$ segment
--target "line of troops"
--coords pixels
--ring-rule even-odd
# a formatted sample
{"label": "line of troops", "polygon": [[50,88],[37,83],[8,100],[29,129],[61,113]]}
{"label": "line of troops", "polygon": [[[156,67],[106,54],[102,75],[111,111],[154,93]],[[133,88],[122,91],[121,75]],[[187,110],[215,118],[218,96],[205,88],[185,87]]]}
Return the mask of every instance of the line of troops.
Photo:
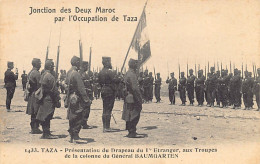
{"label": "line of troops", "polygon": [[[56,108],[61,108],[61,99],[58,84],[62,83],[64,88],[60,90],[66,94],[64,102],[65,108],[68,108],[67,114],[67,118],[69,121],[69,127],[68,131],[70,135],[70,142],[80,139],[79,134],[81,128],[86,129],[92,129],[87,123],[89,117],[91,104],[93,99],[93,95],[91,82],[97,83],[100,87],[100,92],[103,103],[102,121],[103,125],[103,132],[114,132],[117,130],[110,128],[110,123],[115,100],[118,93],[116,87],[122,80],[124,84],[123,91],[119,98],[124,98],[124,104],[123,108],[122,119],[126,121],[126,129],[130,133],[125,137],[133,138],[140,137],[136,132],[136,126],[139,121],[142,108],[142,96],[137,77],[138,60],[130,59],[129,62],[129,69],[123,77],[118,75],[112,70],[111,59],[110,57],[102,57],[103,68],[99,73],[94,76],[88,73],[88,62],[84,61],[81,62],[79,57],[73,56],[71,60],[71,69],[66,73],[61,70],[60,82],[56,79],[57,75],[54,70],[54,63],[52,59],[49,59],[45,61],[44,69],[40,72],[41,64],[41,60],[37,58],[32,59],[32,69],[27,76],[22,74],[22,77],[27,77],[26,82],[26,86],[22,89],[28,91],[29,95],[26,113],[32,116],[30,124],[31,128],[31,134],[42,134],[41,139],[57,139],[59,136],[52,135],[50,131],[50,122],[53,117]],[[7,111],[10,111],[11,100],[12,100],[16,85],[16,81],[18,78],[18,69],[15,74],[11,71],[14,67],[12,62],[7,63],[8,68],[5,74],[5,87],[7,91],[6,104]],[[38,128],[42,125],[42,131]]]}

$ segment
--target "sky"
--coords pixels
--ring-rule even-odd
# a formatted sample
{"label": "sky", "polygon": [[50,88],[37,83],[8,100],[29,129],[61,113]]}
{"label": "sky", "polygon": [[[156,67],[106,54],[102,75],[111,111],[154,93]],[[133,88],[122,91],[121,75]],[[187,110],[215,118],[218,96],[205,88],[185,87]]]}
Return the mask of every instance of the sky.
{"label": "sky", "polygon": [[[29,71],[32,67],[31,62],[34,57],[39,58],[44,62],[47,48],[49,44],[49,58],[56,60],[57,48],[60,40],[60,63],[59,68],[68,70],[71,66],[70,61],[73,55],[79,56],[79,48],[78,43],[81,39],[83,48],[83,60],[89,60],[89,48],[92,47],[92,66],[95,70],[102,67],[102,56],[110,56],[112,59],[112,64],[114,68],[121,68],[136,27],[139,22],[127,22],[123,21],[123,15],[133,16],[139,18],[142,12],[145,2],[144,0],[125,0],[127,1],[113,0],[108,2],[104,0],[52,1],[30,0],[2,0],[0,7],[0,79],[2,79],[7,66],[7,61],[13,61],[15,65],[19,70],[20,76],[23,70]],[[229,67],[230,62],[241,70],[242,63],[247,64],[248,70],[252,72],[252,64],[260,65],[260,1],[256,0],[231,0],[227,1],[221,0],[148,0],[146,10],[147,28],[151,46],[151,58],[142,66],[152,72],[154,66],[157,73],[160,72],[163,79],[167,78],[169,72],[174,72],[178,75],[178,63],[180,63],[181,71],[186,72],[187,62],[189,67],[194,69],[195,63],[204,69],[205,64],[209,61],[211,66],[219,64],[219,68],[221,61],[224,68]],[[54,23],[54,16],[62,16],[75,15],[74,13],[66,14],[35,14],[29,15],[30,7],[39,8],[45,7],[54,8],[58,11],[62,7],[74,9],[76,6],[83,8],[92,8],[92,14],[76,14],[79,16],[93,16],[97,15],[94,11],[96,7],[111,8],[115,8],[116,13],[110,14],[100,14],[100,16],[108,16],[109,19],[114,15],[118,16],[120,20],[117,22],[71,22],[67,21]],[[137,58],[135,51],[130,51],[128,58]]]}

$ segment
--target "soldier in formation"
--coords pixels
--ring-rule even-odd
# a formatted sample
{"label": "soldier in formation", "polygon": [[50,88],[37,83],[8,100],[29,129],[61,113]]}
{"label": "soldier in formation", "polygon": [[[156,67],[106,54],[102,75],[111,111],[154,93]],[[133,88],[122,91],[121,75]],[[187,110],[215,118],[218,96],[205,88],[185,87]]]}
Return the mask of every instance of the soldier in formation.
{"label": "soldier in formation", "polygon": [[181,76],[179,80],[178,90],[179,92],[180,98],[182,102],[181,106],[185,106],[186,104],[186,79],[184,75],[184,72],[181,72]]}
{"label": "soldier in formation", "polygon": [[16,81],[18,78],[18,71],[16,68],[16,73],[14,74],[15,73],[11,70],[14,68],[14,63],[12,62],[8,62],[7,65],[8,68],[7,69],[5,72],[4,81],[5,85],[4,86],[6,89],[6,107],[7,111],[10,111],[11,102],[14,94],[15,92],[16,85]]}
{"label": "soldier in formation", "polygon": [[205,81],[205,76],[203,74],[203,70],[199,70],[198,73],[198,78],[196,78],[195,83],[195,87],[196,97],[198,104],[198,106],[201,106],[199,107],[203,106],[204,101],[204,97]]}
{"label": "soldier in formation", "polygon": [[156,99],[156,103],[160,103],[161,102],[160,93],[161,88],[162,80],[160,76],[160,73],[157,73],[157,78],[155,78],[155,89],[154,90]]}
{"label": "soldier in formation", "polygon": [[166,83],[168,83],[169,96],[170,104],[171,105],[175,105],[175,92],[177,89],[177,80],[174,76],[174,72],[172,72],[171,75],[171,79],[168,78],[170,77],[167,78]]}
{"label": "soldier in formation", "polygon": [[187,88],[187,92],[191,107],[192,105],[193,107],[194,99],[194,83],[196,78],[193,74],[193,69],[190,69],[189,72],[190,76],[186,75],[188,76],[187,79],[187,86],[186,84]]}

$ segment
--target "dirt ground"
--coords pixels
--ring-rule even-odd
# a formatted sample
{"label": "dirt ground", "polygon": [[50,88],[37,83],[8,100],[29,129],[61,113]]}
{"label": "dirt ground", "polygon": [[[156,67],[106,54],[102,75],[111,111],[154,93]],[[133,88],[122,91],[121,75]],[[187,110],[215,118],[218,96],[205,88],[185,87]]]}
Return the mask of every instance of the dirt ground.
{"label": "dirt ground", "polygon": [[[54,118],[51,122],[51,128],[52,134],[59,136],[59,139],[51,140],[46,140],[40,139],[41,134],[30,134],[30,116],[25,114],[26,104],[23,100],[23,92],[21,87],[17,87],[12,103],[11,112],[7,112],[5,108],[5,89],[1,87],[0,92],[2,97],[0,101],[1,123],[0,122],[1,134],[0,143],[7,145],[21,144],[24,145],[34,145],[55,146],[59,147],[66,146],[75,146],[79,147],[86,146],[90,147],[101,146],[124,146],[128,147],[135,146],[155,145],[164,147],[171,146],[187,147],[192,145],[195,146],[218,145],[243,145],[251,144],[259,146],[260,140],[260,112],[255,109],[251,110],[234,110],[230,108],[225,109],[204,107],[189,106],[169,105],[168,97],[162,97],[162,103],[155,103],[143,104],[143,108],[140,120],[137,127],[138,134],[144,134],[145,138],[139,138],[131,139],[124,136],[128,133],[125,129],[125,122],[121,119],[122,111],[123,101],[115,101],[113,114],[117,124],[111,118],[111,127],[119,130],[113,133],[102,133],[102,122],[101,118],[102,112],[102,99],[94,100],[92,105],[88,124],[95,127],[92,129],[82,129],[79,136],[84,139],[82,142],[73,143],[69,143],[69,135],[67,131],[69,125],[65,115],[67,110],[63,107],[55,110]],[[180,104],[180,100],[177,96],[177,104]]]}

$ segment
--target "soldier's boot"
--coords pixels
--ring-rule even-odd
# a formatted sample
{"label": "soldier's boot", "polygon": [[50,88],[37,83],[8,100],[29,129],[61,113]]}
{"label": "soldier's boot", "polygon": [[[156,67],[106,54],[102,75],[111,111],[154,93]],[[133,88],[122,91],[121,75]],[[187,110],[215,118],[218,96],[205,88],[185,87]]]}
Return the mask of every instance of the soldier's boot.
{"label": "soldier's boot", "polygon": [[113,132],[113,131],[110,127],[111,115],[106,115],[106,121],[105,128],[103,132]]}
{"label": "soldier's boot", "polygon": [[106,116],[104,115],[102,115],[102,119],[103,127],[103,132],[105,132],[106,126]]}
{"label": "soldier's boot", "polygon": [[80,140],[79,134],[77,133],[73,133],[73,139],[76,140]]}
{"label": "soldier's boot", "polygon": [[82,129],[92,129],[92,127],[87,124],[87,121],[82,121],[84,122],[82,126]]}
{"label": "soldier's boot", "polygon": [[31,134],[42,134],[43,133],[39,128],[39,124],[36,122],[32,122],[30,123],[31,127]]}
{"label": "soldier's boot", "polygon": [[51,134],[50,131],[51,130],[43,130],[43,133],[40,139],[58,139],[58,137]]}

